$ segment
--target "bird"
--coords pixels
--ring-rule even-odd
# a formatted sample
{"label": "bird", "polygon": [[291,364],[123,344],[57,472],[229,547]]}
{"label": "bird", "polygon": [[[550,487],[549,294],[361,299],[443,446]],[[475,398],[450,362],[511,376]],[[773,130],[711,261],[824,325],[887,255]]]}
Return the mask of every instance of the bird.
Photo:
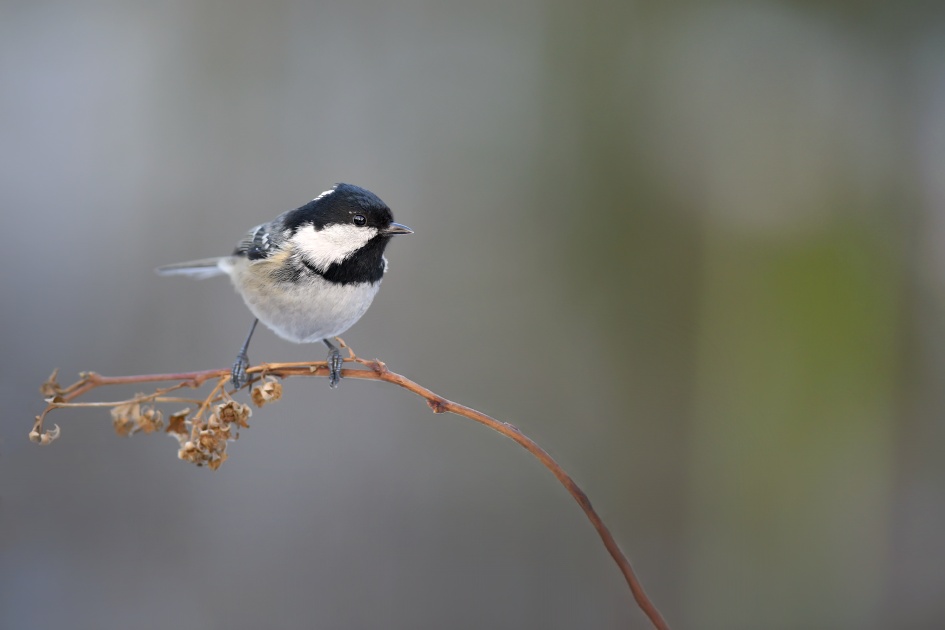
{"label": "bird", "polygon": [[255,318],[231,371],[231,383],[238,389],[247,383],[248,347],[259,320],[280,337],[295,343],[323,342],[328,349],[329,386],[334,389],[339,384],[343,362],[340,351],[330,340],[345,332],[361,318],[372,303],[388,267],[384,252],[393,236],[414,233],[407,226],[394,222],[391,209],[372,192],[353,184],[339,183],[300,207],[284,212],[272,220],[252,228],[237,244],[231,255],[160,266],[155,271],[162,276],[182,275],[200,279],[227,274]]}

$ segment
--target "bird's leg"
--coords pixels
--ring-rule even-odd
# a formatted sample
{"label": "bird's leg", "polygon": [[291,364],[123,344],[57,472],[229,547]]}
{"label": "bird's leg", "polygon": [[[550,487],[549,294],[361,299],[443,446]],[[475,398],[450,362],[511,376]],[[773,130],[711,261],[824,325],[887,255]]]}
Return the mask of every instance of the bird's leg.
{"label": "bird's leg", "polygon": [[327,362],[329,371],[329,384],[331,388],[337,387],[341,378],[341,372],[343,364],[343,359],[338,348],[326,339],[323,341],[329,349],[329,353],[327,358]]}
{"label": "bird's leg", "polygon": [[238,354],[235,362],[232,368],[231,375],[231,380],[234,387],[240,389],[248,380],[246,371],[250,364],[247,353],[248,347],[258,321],[258,317],[252,324],[246,339]]}

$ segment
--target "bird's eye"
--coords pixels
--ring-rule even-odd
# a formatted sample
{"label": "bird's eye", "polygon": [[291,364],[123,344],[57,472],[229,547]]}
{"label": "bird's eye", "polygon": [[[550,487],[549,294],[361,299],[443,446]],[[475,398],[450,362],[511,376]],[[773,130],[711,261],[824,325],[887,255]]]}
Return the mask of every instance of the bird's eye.
{"label": "bird's eye", "polygon": [[352,220],[355,225],[360,227],[365,225],[367,221],[365,216],[359,214],[353,216]]}

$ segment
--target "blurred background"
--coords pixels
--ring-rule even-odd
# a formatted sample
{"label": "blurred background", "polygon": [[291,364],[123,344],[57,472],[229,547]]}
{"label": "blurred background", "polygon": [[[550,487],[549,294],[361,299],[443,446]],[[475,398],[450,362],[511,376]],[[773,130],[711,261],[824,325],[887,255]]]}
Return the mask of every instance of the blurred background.
{"label": "blurred background", "polygon": [[[284,400],[257,412],[217,473],[176,460],[176,442],[162,436],[116,437],[106,410],[64,410],[51,415],[63,437],[48,449],[29,444],[27,433],[43,405],[37,387],[56,366],[65,385],[82,369],[113,375],[219,368],[231,364],[251,319],[227,281],[156,277],[160,264],[227,253],[249,227],[305,202],[341,180],[376,192],[416,234],[392,242],[384,288],[365,318],[344,337],[364,357],[376,357],[436,392],[515,424],[551,452],[588,492],[671,625],[678,628],[945,628],[945,387],[945,7],[922,2],[767,1],[755,3],[614,1],[429,2],[1,1],[0,6],[0,208],[4,221],[0,266],[0,628],[646,628],[621,576],[578,507],[545,469],[513,443],[465,419],[432,415],[418,397],[384,384],[349,380],[332,392],[324,379],[286,381]],[[249,353],[254,362],[323,359],[322,346],[294,346],[260,330]],[[133,395],[131,390],[99,390],[99,399]]]}

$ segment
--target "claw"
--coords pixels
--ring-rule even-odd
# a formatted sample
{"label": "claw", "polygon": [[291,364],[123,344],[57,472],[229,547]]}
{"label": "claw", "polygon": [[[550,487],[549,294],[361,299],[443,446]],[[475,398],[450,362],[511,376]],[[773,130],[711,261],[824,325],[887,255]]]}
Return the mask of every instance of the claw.
{"label": "claw", "polygon": [[248,381],[247,369],[249,366],[248,356],[244,353],[240,353],[237,358],[232,368],[231,375],[231,382],[236,389],[242,388]]}
{"label": "claw", "polygon": [[247,368],[250,366],[247,352],[249,344],[258,323],[258,318],[253,321],[246,339],[238,354],[231,371],[231,381],[234,387],[238,390],[242,388],[248,381],[247,374]]}
{"label": "claw", "polygon": [[336,348],[331,346],[327,360],[329,372],[329,384],[331,388],[336,388],[340,382],[341,376],[341,372],[343,364],[343,360],[340,351]]}

